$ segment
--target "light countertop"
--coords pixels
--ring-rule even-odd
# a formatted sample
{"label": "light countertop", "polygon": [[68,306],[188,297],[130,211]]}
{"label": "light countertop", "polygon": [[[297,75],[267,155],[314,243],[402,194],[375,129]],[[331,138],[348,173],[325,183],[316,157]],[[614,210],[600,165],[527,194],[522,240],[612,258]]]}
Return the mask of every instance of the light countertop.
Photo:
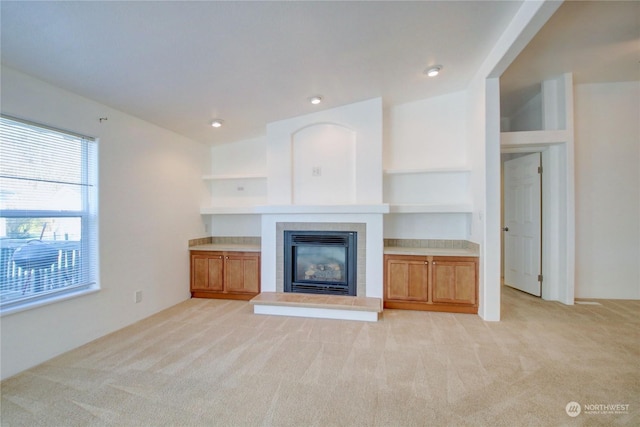
{"label": "light countertop", "polygon": [[430,256],[446,256],[469,257],[478,257],[478,251],[473,249],[449,248],[425,248],[403,247],[399,247],[384,247],[384,254],[397,255],[407,255]]}
{"label": "light countertop", "polygon": [[[394,246],[396,247],[384,247],[384,254],[403,255],[434,256],[448,256],[471,257],[477,257],[478,253],[476,250],[455,248],[424,248],[402,247]],[[262,248],[258,245],[244,244],[206,244],[188,247],[190,251],[225,251],[248,252],[260,252]]]}
{"label": "light countertop", "polygon": [[261,252],[261,245],[243,244],[205,244],[203,245],[198,245],[189,247],[189,251],[224,251],[247,252]]}

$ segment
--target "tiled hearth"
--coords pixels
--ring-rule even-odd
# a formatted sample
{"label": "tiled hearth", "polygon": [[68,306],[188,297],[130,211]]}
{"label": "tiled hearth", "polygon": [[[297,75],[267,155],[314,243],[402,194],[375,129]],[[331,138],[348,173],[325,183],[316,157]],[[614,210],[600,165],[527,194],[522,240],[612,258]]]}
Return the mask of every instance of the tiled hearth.
{"label": "tiled hearth", "polygon": [[307,317],[365,321],[377,321],[382,309],[382,300],[378,298],[357,297],[345,296],[274,292],[263,292],[250,301],[254,308],[254,313],[258,314],[279,315],[299,317]]}

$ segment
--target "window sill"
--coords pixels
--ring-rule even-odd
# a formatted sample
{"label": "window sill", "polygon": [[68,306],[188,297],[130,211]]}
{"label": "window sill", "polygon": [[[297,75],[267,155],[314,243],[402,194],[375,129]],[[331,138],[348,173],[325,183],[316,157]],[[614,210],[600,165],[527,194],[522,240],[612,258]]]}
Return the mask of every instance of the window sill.
{"label": "window sill", "polygon": [[84,288],[71,290],[57,294],[51,295],[45,298],[21,302],[5,307],[0,308],[0,317],[2,317],[20,312],[37,308],[47,305],[75,298],[96,293],[100,290],[99,285],[95,284]]}

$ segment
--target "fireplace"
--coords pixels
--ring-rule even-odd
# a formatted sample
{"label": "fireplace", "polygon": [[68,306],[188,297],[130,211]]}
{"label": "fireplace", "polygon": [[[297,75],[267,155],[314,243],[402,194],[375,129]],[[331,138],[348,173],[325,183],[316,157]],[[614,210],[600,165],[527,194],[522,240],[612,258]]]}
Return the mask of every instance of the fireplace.
{"label": "fireplace", "polygon": [[318,231],[284,230],[284,292],[357,296],[357,276],[356,271],[357,261],[357,233],[349,231]]}

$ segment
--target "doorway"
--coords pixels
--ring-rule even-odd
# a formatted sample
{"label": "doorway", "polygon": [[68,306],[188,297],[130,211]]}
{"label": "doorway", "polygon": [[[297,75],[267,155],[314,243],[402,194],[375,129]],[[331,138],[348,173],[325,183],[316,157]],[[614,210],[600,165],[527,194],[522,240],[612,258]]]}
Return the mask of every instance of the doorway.
{"label": "doorway", "polygon": [[541,155],[538,151],[534,153],[506,154],[501,155],[502,175],[502,246],[502,282],[506,285],[535,296],[540,297],[542,284],[542,178]]}
{"label": "doorway", "polygon": [[[501,158],[508,154],[539,153],[541,157],[542,177],[542,184],[541,197],[542,202],[541,219],[542,226],[541,243],[541,275],[542,283],[540,295],[542,299],[558,301],[569,305],[573,304],[574,294],[574,223],[573,184],[570,180],[573,173],[573,165],[568,154],[569,146],[568,142],[546,142],[515,146],[503,145],[501,151]],[[501,259],[501,273],[503,274],[504,259]],[[502,204],[505,197],[501,197]],[[501,236],[505,233],[500,231]]]}

